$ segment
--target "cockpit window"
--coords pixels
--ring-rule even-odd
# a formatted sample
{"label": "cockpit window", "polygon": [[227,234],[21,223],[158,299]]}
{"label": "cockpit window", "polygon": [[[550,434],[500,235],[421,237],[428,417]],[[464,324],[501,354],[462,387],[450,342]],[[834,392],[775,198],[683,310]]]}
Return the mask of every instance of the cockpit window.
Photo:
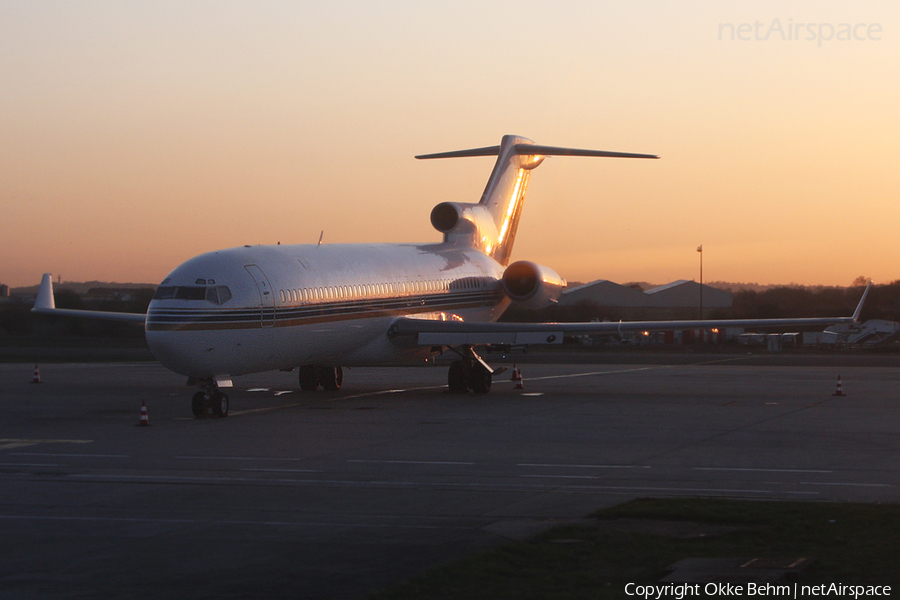
{"label": "cockpit window", "polygon": [[186,300],[205,300],[207,297],[206,290],[208,289],[204,286],[180,286],[176,288],[175,299]]}
{"label": "cockpit window", "polygon": [[162,285],[157,288],[153,298],[159,300],[166,299],[170,299],[174,298],[175,294],[176,286],[168,286]]}
{"label": "cockpit window", "polygon": [[226,286],[221,285],[216,288],[218,292],[218,304],[223,304],[231,300],[232,296],[230,289]]}
{"label": "cockpit window", "polygon": [[172,299],[192,301],[207,301],[213,304],[220,305],[231,300],[232,295],[228,286],[160,286],[154,295],[154,299],[159,300]]}

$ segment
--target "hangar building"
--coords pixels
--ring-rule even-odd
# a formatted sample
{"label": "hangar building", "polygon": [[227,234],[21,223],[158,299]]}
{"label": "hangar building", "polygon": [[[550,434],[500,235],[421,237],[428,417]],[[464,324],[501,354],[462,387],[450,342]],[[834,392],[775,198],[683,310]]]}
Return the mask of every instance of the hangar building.
{"label": "hangar building", "polygon": [[589,302],[602,307],[642,308],[695,308],[700,306],[700,297],[702,288],[702,303],[705,308],[731,308],[733,300],[731,293],[687,280],[680,280],[644,291],[605,280],[599,280],[564,291],[559,301],[561,306],[571,306],[584,302]]}

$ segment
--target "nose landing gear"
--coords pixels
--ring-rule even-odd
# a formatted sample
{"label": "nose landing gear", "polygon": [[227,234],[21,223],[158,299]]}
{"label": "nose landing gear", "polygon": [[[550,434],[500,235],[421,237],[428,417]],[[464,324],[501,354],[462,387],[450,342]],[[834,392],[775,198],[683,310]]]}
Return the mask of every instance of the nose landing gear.
{"label": "nose landing gear", "polygon": [[199,418],[212,417],[227,417],[229,412],[229,400],[228,395],[221,391],[213,380],[201,382],[201,390],[194,394],[192,401],[192,411],[195,417]]}

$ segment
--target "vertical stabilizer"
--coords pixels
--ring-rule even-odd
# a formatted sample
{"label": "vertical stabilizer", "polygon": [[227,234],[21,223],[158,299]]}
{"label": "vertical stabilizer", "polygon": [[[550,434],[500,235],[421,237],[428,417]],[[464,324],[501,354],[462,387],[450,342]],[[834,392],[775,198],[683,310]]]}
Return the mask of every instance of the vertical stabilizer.
{"label": "vertical stabilizer", "polygon": [[480,202],[490,213],[497,229],[497,238],[489,254],[502,265],[508,265],[522,209],[531,171],[543,161],[544,155],[520,154],[519,149],[528,145],[535,145],[532,141],[518,136],[506,135],[502,140],[499,149],[498,158],[484,191]]}
{"label": "vertical stabilizer", "polygon": [[[446,241],[458,241],[463,240],[491,256],[505,267],[509,262],[531,171],[540,164],[546,156],[554,155],[633,158],[659,158],[654,155],[586,150],[538,145],[526,138],[507,134],[497,146],[416,156],[420,159],[484,156],[497,156],[497,160],[478,205],[454,203],[441,203],[432,214],[432,222],[438,230],[444,232]],[[485,212],[489,216],[490,224],[481,223]]]}

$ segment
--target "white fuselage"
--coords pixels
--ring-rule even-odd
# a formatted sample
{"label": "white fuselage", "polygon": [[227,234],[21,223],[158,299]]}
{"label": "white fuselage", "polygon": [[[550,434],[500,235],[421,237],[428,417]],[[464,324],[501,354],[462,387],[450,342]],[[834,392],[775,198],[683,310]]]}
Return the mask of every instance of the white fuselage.
{"label": "white fuselage", "polygon": [[387,335],[391,322],[401,316],[426,319],[492,321],[500,316],[509,302],[500,285],[504,267],[479,250],[454,244],[359,244],[248,246],[203,254],[181,264],[164,280],[149,307],[146,322],[146,337],[153,354],[172,371],[198,378],[220,377],[315,364],[342,366],[389,364],[408,361],[431,354],[430,348],[402,347],[391,342]]}

